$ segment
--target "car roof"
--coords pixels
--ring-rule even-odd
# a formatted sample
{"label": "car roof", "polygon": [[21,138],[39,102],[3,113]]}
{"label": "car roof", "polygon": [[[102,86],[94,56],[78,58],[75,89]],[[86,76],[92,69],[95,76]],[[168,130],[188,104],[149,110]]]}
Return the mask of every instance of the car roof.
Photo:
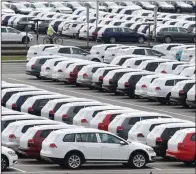
{"label": "car roof", "polygon": [[168,116],[169,118],[169,115],[159,113],[153,112],[140,111],[136,111],[138,112],[126,113],[121,115],[121,116],[126,118],[129,117],[138,117],[143,116],[141,117],[154,116]]}
{"label": "car roof", "polygon": [[193,122],[189,122],[191,123],[188,122],[186,123],[168,123],[159,125],[160,128],[169,128],[182,127],[191,126],[195,126],[195,123]]}
{"label": "car roof", "polygon": [[40,130],[53,129],[57,128],[55,129],[62,128],[76,128],[80,126],[70,125],[66,124],[64,123],[65,124],[55,125],[42,125],[33,127],[30,129],[38,130],[36,131]]}
{"label": "car roof", "polygon": [[35,100],[49,98],[57,97],[60,96],[64,96],[60,94],[50,94],[48,95],[44,95],[34,96],[30,98],[34,100]]}
{"label": "car roof", "polygon": [[[95,101],[83,101],[85,102],[80,101],[82,102],[77,102],[69,103],[65,105],[66,107],[69,106],[76,106],[81,105],[92,104],[96,103],[94,104],[99,104],[97,103],[101,104],[101,102]],[[63,104],[62,106],[64,106]]]}
{"label": "car roof", "polygon": [[17,126],[22,125],[20,126],[35,124],[44,123],[48,123],[61,124],[65,124],[63,123],[51,120],[33,120],[33,123],[32,120],[20,120],[22,121],[17,121],[9,124],[15,124],[15,126]]}
{"label": "car roof", "polygon": [[185,134],[190,133],[195,133],[196,131],[196,129],[194,128],[186,128],[188,129],[183,129],[178,131],[178,132],[187,133]]}
{"label": "car roof", "polygon": [[34,118],[38,117],[38,118],[40,117],[28,114],[20,115],[13,115],[15,114],[7,116],[6,117],[2,117],[2,121],[7,120],[12,120],[19,119],[22,118],[20,119],[25,118]]}
{"label": "car roof", "polygon": [[177,75],[170,75],[172,76],[162,77],[158,78],[158,80],[162,80],[160,81],[165,80],[179,79],[191,79],[188,77]]}

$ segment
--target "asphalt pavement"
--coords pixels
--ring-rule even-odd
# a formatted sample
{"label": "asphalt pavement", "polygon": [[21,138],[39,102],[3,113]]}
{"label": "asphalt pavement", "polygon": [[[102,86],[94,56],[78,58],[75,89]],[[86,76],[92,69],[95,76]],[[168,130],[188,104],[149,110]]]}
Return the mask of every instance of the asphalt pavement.
{"label": "asphalt pavement", "polygon": [[[26,75],[25,72],[25,63],[2,63],[2,80],[12,83],[20,83],[32,85],[36,87],[51,91],[57,92],[63,94],[78,97],[90,98],[106,103],[123,106],[145,111],[158,112],[170,115],[174,117],[188,120],[195,121],[195,109],[184,109],[180,106],[173,106],[161,105],[156,102],[149,102],[144,99],[131,99],[126,96],[116,96],[113,94],[100,92],[96,90],[91,90],[87,88],[71,86],[72,85],[65,85],[61,82],[53,82],[49,80],[39,80],[35,77]],[[151,170],[153,174],[195,174],[195,169],[193,166],[187,167],[181,162],[166,160],[160,158],[154,163],[148,164],[146,168],[138,170],[134,169],[125,169],[120,166],[114,165],[106,165],[103,167],[97,165],[85,166],[81,168],[81,170],[74,171],[70,170],[65,170],[61,169],[58,165],[54,164],[40,163],[33,159],[27,159],[23,158],[19,159],[19,163],[14,167],[3,173],[12,174],[20,173],[39,174],[62,174],[60,173],[67,174],[130,174],[150,174]]]}

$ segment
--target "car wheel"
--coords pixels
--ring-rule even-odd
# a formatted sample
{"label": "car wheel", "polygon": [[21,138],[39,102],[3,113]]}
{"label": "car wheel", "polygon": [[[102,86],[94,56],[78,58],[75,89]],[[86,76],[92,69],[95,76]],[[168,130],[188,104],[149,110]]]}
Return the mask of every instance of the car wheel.
{"label": "car wheel", "polygon": [[80,155],[76,153],[73,153],[69,155],[66,159],[65,163],[68,168],[73,169],[79,169],[82,163],[82,159]]}
{"label": "car wheel", "polygon": [[158,102],[163,105],[166,104],[166,100],[161,98],[160,99],[159,97]]}
{"label": "car wheel", "polygon": [[[22,38],[22,43],[25,44],[26,44],[26,36]],[[28,36],[27,39],[27,44],[28,44],[30,40]]]}
{"label": "car wheel", "polygon": [[144,44],[144,38],[143,37],[139,37],[138,39],[138,43],[142,44],[143,42]]}
{"label": "car wheel", "polygon": [[193,164],[193,161],[183,161],[183,163],[187,166],[189,166]]}
{"label": "car wheel", "polygon": [[183,108],[189,108],[189,107],[186,103],[186,101],[183,101],[182,104]]}
{"label": "car wheel", "polygon": [[40,76],[36,76],[37,79],[41,79],[41,77]]}
{"label": "car wheel", "polygon": [[164,39],[165,43],[171,43],[172,40],[170,36],[166,36]]}
{"label": "car wheel", "polygon": [[9,164],[7,157],[3,155],[1,155],[1,171],[5,171],[7,168]]}
{"label": "car wheel", "polygon": [[196,43],[196,37],[194,36],[192,40],[193,43]]}
{"label": "car wheel", "polygon": [[91,60],[95,62],[100,62],[100,60],[95,58]]}
{"label": "car wheel", "polygon": [[131,165],[135,168],[141,168],[145,167],[147,161],[146,156],[144,153],[140,152],[137,152],[133,154],[130,160],[131,160]]}
{"label": "car wheel", "polygon": [[181,13],[181,8],[177,8],[176,12],[179,13]]}
{"label": "car wheel", "polygon": [[109,40],[110,43],[113,44],[116,42],[116,38],[115,37],[111,37]]}
{"label": "car wheel", "polygon": [[56,13],[60,13],[59,9],[58,11],[57,9]]}

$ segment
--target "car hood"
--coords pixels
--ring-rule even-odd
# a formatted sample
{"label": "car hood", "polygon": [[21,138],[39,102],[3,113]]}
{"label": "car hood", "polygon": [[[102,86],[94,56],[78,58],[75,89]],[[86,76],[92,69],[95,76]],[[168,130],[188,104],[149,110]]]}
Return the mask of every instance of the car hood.
{"label": "car hood", "polygon": [[129,147],[132,148],[133,148],[133,146],[138,148],[136,149],[143,149],[144,150],[145,149],[146,151],[146,148],[152,148],[150,146],[137,142],[132,142],[128,141],[129,143]]}
{"label": "car hood", "polygon": [[173,8],[174,10],[174,6],[167,4],[169,5],[161,5],[162,8]]}
{"label": "car hood", "polygon": [[2,9],[2,13],[15,13],[13,10],[9,9]]}
{"label": "car hood", "polygon": [[33,11],[33,9],[23,8],[19,10],[25,12],[29,12]]}

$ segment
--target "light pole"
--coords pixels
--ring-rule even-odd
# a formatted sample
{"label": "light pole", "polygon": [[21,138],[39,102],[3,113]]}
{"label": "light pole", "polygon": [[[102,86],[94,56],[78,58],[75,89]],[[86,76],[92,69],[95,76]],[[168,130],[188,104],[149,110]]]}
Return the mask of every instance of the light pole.
{"label": "light pole", "polygon": [[89,49],[89,5],[87,3],[86,8],[87,22],[87,46]]}

